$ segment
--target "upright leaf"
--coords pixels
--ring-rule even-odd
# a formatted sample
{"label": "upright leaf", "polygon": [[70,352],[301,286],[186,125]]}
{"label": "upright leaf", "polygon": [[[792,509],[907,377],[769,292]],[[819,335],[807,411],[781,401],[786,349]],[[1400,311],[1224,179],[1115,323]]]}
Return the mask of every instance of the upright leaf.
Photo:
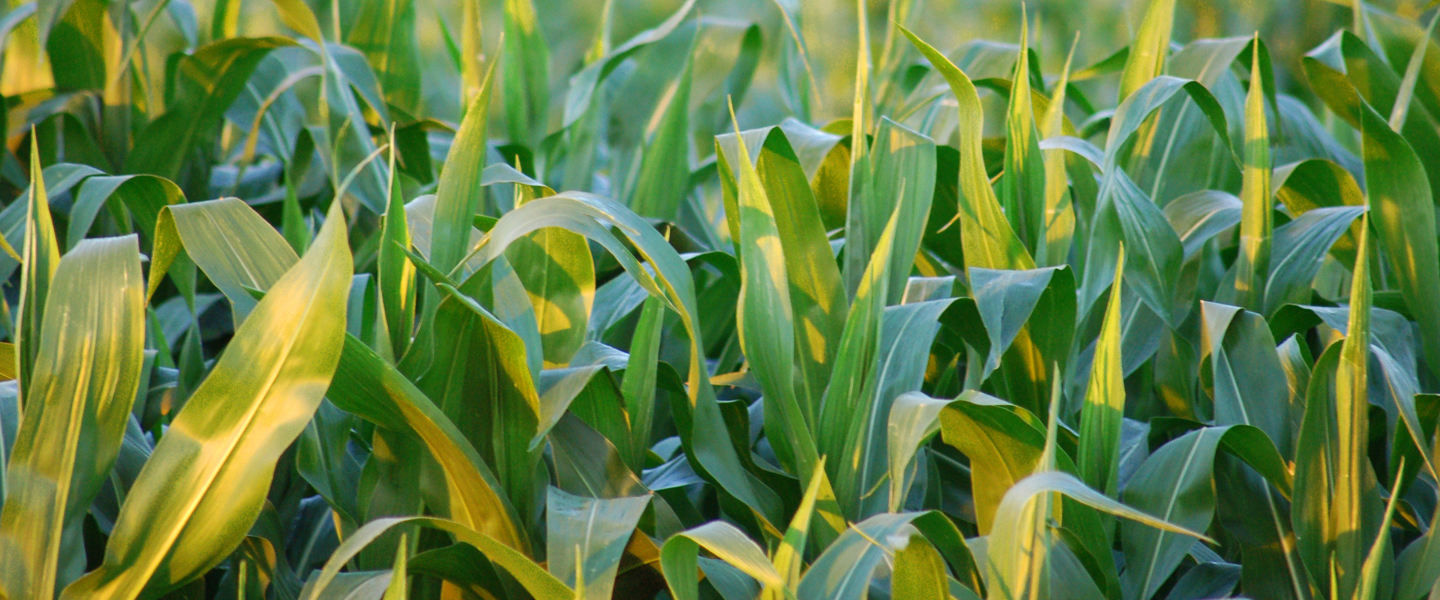
{"label": "upright leaf", "polygon": [[1081,478],[1090,487],[1114,498],[1118,490],[1118,479],[1120,456],[1120,436],[1126,396],[1121,358],[1121,289],[1124,266],[1124,249],[1122,245],[1117,262],[1117,268],[1100,334],[1096,344],[1084,405],[1081,410],[1079,451],[1077,457],[1077,467]]}
{"label": "upright leaf", "polygon": [[1043,157],[1039,148],[1040,135],[1036,125],[1030,85],[1028,23],[1022,4],[1022,16],[1020,50],[1015,62],[1006,121],[1007,134],[1004,155],[1004,174],[1001,178],[1000,203],[1022,243],[1032,254],[1038,254],[1043,246],[1045,197],[1047,174]]}
{"label": "upright leaf", "polygon": [[642,216],[670,221],[676,220],[690,185],[690,99],[694,65],[694,56],[687,56],[683,69],[675,83],[662,112],[657,113],[659,117],[657,129],[642,153],[636,184],[630,199],[630,206]]}
{"label": "upright leaf", "polygon": [[392,357],[396,358],[403,357],[409,345],[414,326],[416,304],[415,268],[404,253],[411,248],[410,233],[401,189],[397,180],[399,176],[394,164],[394,147],[391,151],[390,188],[387,195],[389,199],[381,231],[377,262],[377,272],[382,306]]}
{"label": "upright leaf", "polygon": [[143,286],[136,237],[84,241],[61,261],[52,278],[45,319],[31,340],[38,346],[20,427],[5,472],[5,500],[0,517],[0,578],[8,598],[49,597],[84,570],[81,526],[100,488],[107,482],[122,441],[140,380],[144,339]]}
{"label": "upright leaf", "polygon": [[1132,42],[1121,76],[1118,97],[1118,101],[1123,101],[1142,86],[1163,73],[1171,39],[1176,4],[1175,0],[1151,0],[1146,11],[1136,37]]}
{"label": "upright leaf", "polygon": [[1246,101],[1243,180],[1241,196],[1243,211],[1240,226],[1240,252],[1235,264],[1234,291],[1229,303],[1255,312],[1264,307],[1265,279],[1268,274],[1271,248],[1271,214],[1274,203],[1272,195],[1269,138],[1266,120],[1263,82],[1266,74],[1262,73],[1259,50],[1252,52],[1251,81]]}
{"label": "upright leaf", "polygon": [[38,152],[32,151],[30,161],[31,183],[26,212],[19,310],[19,321],[15,338],[18,362],[17,369],[22,405],[27,395],[40,347],[38,337],[42,328],[50,285],[61,258],[52,220],[46,186],[40,167]]}
{"label": "upright leaf", "polygon": [[359,13],[355,16],[352,27],[346,34],[346,43],[363,52],[377,75],[387,103],[411,115],[419,115],[422,102],[422,75],[420,50],[416,36],[416,12],[414,0],[365,0],[359,3]]}
{"label": "upright leaf", "polygon": [[107,546],[103,565],[66,589],[64,597],[81,597],[98,593],[134,598],[144,590],[166,591],[197,577],[226,557],[240,542],[261,507],[279,454],[298,436],[318,406],[339,359],[345,325],[344,306],[352,271],[350,252],[346,246],[343,214],[336,202],[317,241],[304,258],[275,282],[249,319],[239,327],[226,352],[180,411],[128,494]]}
{"label": "upright leaf", "polygon": [[469,248],[473,219],[480,207],[483,195],[482,176],[485,167],[489,101],[494,77],[493,63],[478,92],[469,101],[465,116],[447,155],[436,191],[431,243],[429,249],[429,262],[443,273],[450,274],[461,262]]}
{"label": "upright leaf", "polygon": [[1346,336],[1339,344],[1332,344],[1317,361],[1307,390],[1307,403],[1296,451],[1296,487],[1307,492],[1294,498],[1293,517],[1299,554],[1316,580],[1322,591],[1336,597],[1353,597],[1359,586],[1359,571],[1367,553],[1366,542],[1378,533],[1380,508],[1375,475],[1368,461],[1369,401],[1367,393],[1371,292],[1369,272],[1368,219],[1364,219],[1352,281]]}
{"label": "upright leaf", "polygon": [[549,102],[549,48],[540,30],[535,9],[531,0],[504,0],[504,33],[501,59],[504,63],[500,85],[503,91],[505,113],[511,141],[534,149],[546,132]]}
{"label": "upright leaf", "polygon": [[738,243],[744,250],[740,254],[741,284],[736,316],[739,339],[749,366],[762,386],[768,418],[765,423],[766,431],[782,463],[796,474],[813,473],[819,458],[812,433],[814,417],[803,412],[795,391],[794,361],[796,338],[785,255],[774,212],[745,144],[738,144]]}
{"label": "upright leaf", "polygon": [[982,153],[983,113],[978,94],[971,80],[941,53],[902,27],[902,31],[946,80],[955,96],[959,107],[960,136],[959,205],[960,235],[968,267],[972,266],[993,269],[1034,269],[1034,262],[1017,236],[1003,211],[989,182]]}

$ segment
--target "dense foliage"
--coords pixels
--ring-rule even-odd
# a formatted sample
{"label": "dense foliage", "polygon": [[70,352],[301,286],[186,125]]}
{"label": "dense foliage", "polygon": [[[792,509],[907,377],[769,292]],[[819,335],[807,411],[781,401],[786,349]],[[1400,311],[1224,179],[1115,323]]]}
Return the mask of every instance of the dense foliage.
{"label": "dense foliage", "polygon": [[[191,0],[35,0],[0,16],[10,58],[39,87],[5,96],[10,132],[0,178],[13,200],[0,213],[3,332],[0,348],[0,598],[783,598],[1197,599],[1223,597],[1411,600],[1439,597],[1440,252],[1437,248],[1440,160],[1440,52],[1428,51],[1437,11],[1393,11],[1355,1],[1352,23],[1293,61],[1276,59],[1259,35],[1172,43],[1176,0],[1148,0],[1131,41],[1088,67],[1031,38],[1033,18],[947,53],[911,32],[926,7],[895,0],[875,37],[859,0],[858,59],[809,53],[795,2],[776,0],[777,31],[703,16],[693,0],[623,42],[611,40],[610,10],[574,72],[560,78],[531,0],[503,2],[503,35],[481,41],[482,4],[464,0],[460,21],[441,25],[444,53],[422,54],[413,0],[360,0],[345,22],[300,0],[217,0],[198,20]],[[847,118],[820,124],[819,62],[855,65]],[[464,114],[449,121],[426,109],[434,60],[457,75]],[[161,19],[185,36],[185,47],[152,64],[147,34]],[[277,16],[292,37],[237,37],[249,13]],[[774,97],[747,114],[746,94],[761,77]],[[740,125],[767,113],[791,116],[742,131]]]}

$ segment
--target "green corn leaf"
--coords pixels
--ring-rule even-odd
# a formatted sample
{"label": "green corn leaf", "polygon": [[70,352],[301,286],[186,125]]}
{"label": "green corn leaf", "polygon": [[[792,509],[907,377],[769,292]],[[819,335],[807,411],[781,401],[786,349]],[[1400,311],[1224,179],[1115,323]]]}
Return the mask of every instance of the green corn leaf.
{"label": "green corn leaf", "polygon": [[630,207],[642,216],[669,221],[676,219],[690,187],[690,125],[689,110],[694,64],[693,51],[687,57],[682,70],[661,110],[657,107],[658,127],[642,153],[638,175],[630,199]]}
{"label": "green corn leaf", "polygon": [[[1240,223],[1243,213],[1243,203],[1233,195],[1210,189],[1179,196],[1165,205],[1164,212],[1166,219],[1180,237],[1184,252],[1184,261],[1189,261],[1215,236]],[[1305,279],[1307,286],[1310,279]]]}
{"label": "green corn leaf", "polygon": [[920,535],[912,534],[904,547],[896,552],[894,570],[891,584],[893,597],[897,600],[915,600],[947,597],[950,589],[947,580],[947,570],[943,559],[930,543]]}
{"label": "green corn leaf", "polygon": [[[1422,139],[1412,132],[1416,120],[1410,120],[1404,136],[1394,131],[1347,77],[1349,69],[1366,68],[1367,53],[1352,36],[1341,34],[1310,53],[1304,60],[1304,66],[1314,88],[1335,112],[1360,130],[1365,164],[1365,188],[1367,203],[1376,210],[1372,222],[1406,304],[1420,324],[1421,340],[1427,365],[1440,364],[1440,272],[1440,247],[1436,243],[1436,226],[1431,203],[1434,194],[1421,156],[1411,144]],[[1378,88],[1385,84],[1384,80],[1362,82]]]}
{"label": "green corn leaf", "polygon": [[505,545],[523,552],[527,546],[520,536],[515,511],[503,494],[495,475],[473,446],[436,405],[398,371],[356,338],[347,335],[336,372],[327,395],[338,407],[379,426],[393,429],[414,438],[423,445],[443,480],[443,488],[423,490],[426,501],[436,513],[444,515]]}
{"label": "green corn leaf", "polygon": [[826,486],[823,458],[815,467],[807,485],[804,494],[779,547],[773,553],[772,561],[775,569],[784,579],[785,589],[793,592],[800,582],[806,545],[817,503],[822,487]]}
{"label": "green corn leaf", "polygon": [[1245,424],[1261,428],[1279,448],[1289,448],[1294,444],[1295,432],[1289,417],[1291,413],[1290,398],[1274,340],[1266,323],[1258,314],[1235,307],[1201,301],[1201,362],[1209,358],[1212,375],[1215,421],[1217,425]]}
{"label": "green corn leaf", "polygon": [[[531,448],[525,435],[513,435],[508,432],[536,430],[540,403],[524,340],[465,292],[447,284],[439,284],[446,297],[436,311],[436,347],[429,370],[416,382],[491,464],[523,521],[538,515],[534,472],[540,465],[540,448]],[[482,399],[479,406],[474,405],[477,397]]]}
{"label": "green corn leaf", "polygon": [[1002,210],[987,176],[982,155],[983,111],[975,87],[968,77],[942,54],[907,30],[899,28],[945,78],[958,102],[960,114],[960,212],[961,238],[968,267],[996,269],[1034,269],[1034,262],[1017,236]]}
{"label": "green corn leaf", "polygon": [[[1036,251],[1036,261],[1039,266],[1056,266],[1063,263],[1068,259],[1076,226],[1076,217],[1066,176],[1066,154],[1059,150],[1044,150],[1042,157],[1045,175],[1044,210],[1042,221],[1043,236]],[[1077,40],[1072,44],[1059,78],[1053,88],[1054,92],[1047,111],[1039,125],[1041,138],[1051,138],[1064,134],[1066,94],[1069,83],[1071,65],[1079,35],[1077,31]]]}
{"label": "green corn leaf", "polygon": [[442,272],[449,274],[461,263],[470,243],[473,216],[478,212],[483,194],[482,176],[485,165],[489,99],[493,85],[495,64],[492,64],[477,93],[469,101],[466,116],[448,153],[436,192],[431,240],[428,250],[429,261]]}
{"label": "green corn leaf", "polygon": [[[1360,571],[1360,579],[1356,596],[1357,600],[1374,600],[1380,593],[1381,578],[1389,575],[1388,563],[1392,560],[1391,556],[1390,539],[1391,529],[1388,525],[1392,522],[1400,492],[1400,481],[1397,477],[1381,520],[1382,526],[1377,537],[1368,552]],[[1404,471],[1404,459],[1402,458],[1397,471]]]}
{"label": "green corn leaf", "polygon": [[[797,148],[807,150],[813,142],[825,143],[825,138],[807,136],[805,132],[782,127],[748,132],[739,137],[729,134],[717,137],[717,159],[727,206],[727,218],[733,214],[732,238],[738,239],[738,218],[741,213],[735,190],[739,140],[745,140],[774,217],[788,278],[792,314],[797,323],[795,335],[796,365],[800,374],[796,382],[797,401],[810,423],[830,376],[844,326],[846,303],[839,270],[831,251],[817,203],[808,182],[804,165]],[[743,259],[747,247],[740,243],[736,253]],[[764,141],[755,148],[756,137]]]}
{"label": "green corn leaf", "polygon": [[949,298],[888,307],[882,317],[881,337],[877,352],[879,356],[875,383],[871,386],[867,421],[862,424],[861,436],[855,439],[855,451],[861,458],[854,485],[837,486],[847,490],[853,488],[860,490],[861,514],[868,516],[887,510],[887,499],[884,493],[888,471],[881,449],[889,447],[887,419],[897,398],[903,394],[919,390],[923,385],[928,354],[941,326],[941,316],[954,303]]}
{"label": "green corn leaf", "polygon": [[882,563],[893,564],[896,553],[902,549],[913,533],[918,533],[931,540],[947,561],[956,567],[962,585],[977,585],[978,576],[974,569],[974,559],[953,525],[937,512],[911,512],[879,514],[854,524],[824,550],[805,573],[795,594],[800,598],[832,598],[840,600],[858,600],[866,598],[876,567]]}
{"label": "green corn leaf", "polygon": [[319,23],[311,9],[301,0],[272,0],[284,24],[304,36],[318,43],[323,43],[323,36]]}
{"label": "green corn leaf", "polygon": [[1122,245],[1099,338],[1096,343],[1086,395],[1080,418],[1080,437],[1077,465],[1080,477],[1092,488],[1114,498],[1118,491],[1119,443],[1126,396],[1121,358],[1121,288],[1123,280],[1124,250]]}
{"label": "green corn leaf", "polygon": [[1415,44],[1415,48],[1408,61],[1397,93],[1395,102],[1388,119],[1391,130],[1401,131],[1404,127],[1420,75],[1421,71],[1424,66],[1430,40],[1438,19],[1432,16],[1430,24],[1426,27],[1423,37]]}
{"label": "green corn leaf", "polygon": [[984,394],[963,395],[939,414],[943,440],[966,455],[971,460],[972,484],[978,529],[982,536],[993,532],[995,513],[1008,489],[1035,470],[1044,448],[1045,436],[1043,425],[1031,413],[1004,401]]}
{"label": "green corn leaf", "polygon": [[1168,323],[1173,319],[1172,304],[1184,249],[1175,231],[1169,227],[1163,213],[1120,166],[1120,155],[1127,142],[1154,111],[1181,92],[1185,92],[1206,116],[1225,148],[1231,148],[1223,110],[1213,96],[1198,82],[1163,76],[1150,81],[1128,97],[1114,113],[1106,140],[1098,202],[1090,229],[1092,237],[1088,247],[1081,287],[1080,310],[1086,313],[1109,283],[1113,273],[1112,260],[1121,242],[1130,250],[1126,255],[1131,282],[1130,286],[1152,311]]}
{"label": "green corn leaf", "polygon": [[504,35],[501,61],[505,63],[500,84],[504,94],[505,113],[511,140],[532,148],[545,135],[548,124],[549,88],[549,48],[541,33],[535,10],[531,0],[507,0],[504,4]]}
{"label": "green corn leaf", "polygon": [[1219,300],[1251,310],[1260,310],[1264,306],[1265,278],[1269,271],[1272,237],[1271,215],[1274,204],[1271,177],[1270,143],[1266,121],[1263,81],[1269,76],[1261,70],[1260,51],[1252,53],[1250,90],[1246,99],[1243,183],[1241,198],[1244,207],[1240,230],[1240,253],[1234,266],[1235,274],[1233,294]]}
{"label": "green corn leaf", "polygon": [[1124,65],[1120,81],[1118,99],[1123,101],[1144,85],[1163,73],[1171,39],[1176,4],[1175,0],[1150,0],[1136,38],[1131,44]]}
{"label": "green corn leaf", "polygon": [[[484,265],[495,259],[517,238],[544,227],[561,227],[584,236],[606,248],[629,274],[651,295],[664,299],[668,307],[677,311],[690,340],[687,399],[682,413],[676,417],[688,455],[693,456],[695,465],[719,482],[721,489],[739,499],[761,518],[772,524],[778,517],[778,500],[770,489],[744,469],[726,430],[706,370],[702,367],[703,343],[700,335],[693,279],[683,261],[650,224],[614,201],[583,192],[568,192],[529,202],[508,213],[493,226],[485,240],[464,261]],[[613,225],[655,269],[654,274],[641,267],[631,252],[605,225]]]}
{"label": "green corn leaf", "polygon": [[40,167],[38,153],[31,153],[30,176],[32,182],[26,204],[24,238],[18,325],[14,335],[18,359],[17,372],[22,402],[27,396],[40,348],[39,336],[42,331],[50,286],[61,258],[58,242],[55,234],[45,182]]}
{"label": "green corn leaf", "polygon": [[[1275,230],[1270,272],[1266,285],[1265,314],[1272,314],[1285,304],[1302,304],[1310,301],[1312,284],[1327,254],[1338,254],[1345,238],[1353,231],[1353,226],[1366,210],[1365,206],[1328,206],[1310,210]],[[1354,246],[1350,245],[1352,261]]]}
{"label": "green corn leaf", "polygon": [[[1217,450],[1223,448],[1230,454],[1250,465],[1284,494],[1292,490],[1289,473],[1274,446],[1262,431],[1246,425],[1204,428],[1188,433],[1156,450],[1131,477],[1122,494],[1122,500],[1129,506],[1191,531],[1206,531],[1216,511],[1215,485],[1213,481]],[[1126,569],[1121,575],[1121,585],[1127,598],[1149,598],[1161,587],[1185,557],[1195,542],[1174,531],[1158,530],[1135,523],[1122,523],[1120,530]]]}
{"label": "green corn leaf", "polygon": [[861,512],[861,495],[868,492],[855,474],[869,461],[862,461],[861,446],[866,440],[871,424],[878,420],[877,408],[870,400],[879,381],[880,356],[878,349],[882,333],[882,318],[888,290],[886,271],[902,206],[897,205],[879,241],[858,289],[842,334],[835,370],[836,375],[826,389],[817,413],[816,440],[820,456],[848,457],[835,460],[835,472],[831,478],[837,485],[837,499],[848,517],[852,519]]}
{"label": "green corn leaf", "polygon": [[570,127],[584,115],[590,106],[601,83],[626,59],[644,47],[666,37],[676,29],[689,13],[695,4],[695,0],[688,0],[664,21],[653,28],[643,31],[613,49],[603,57],[590,63],[583,69],[571,76],[563,110],[563,127]]}
{"label": "green corn leaf", "polygon": [[1037,256],[1043,246],[1047,169],[1038,145],[1040,135],[1037,127],[1031,99],[1028,23],[1022,11],[1020,52],[1015,62],[1006,121],[1007,134],[1004,158],[1004,173],[1000,181],[999,202],[1021,241],[1028,251]]}
{"label": "green corn leaf", "polygon": [[384,592],[383,600],[406,600],[408,596],[408,574],[407,563],[409,548],[406,535],[402,533],[397,549],[394,565],[390,573],[390,581]]}
{"label": "green corn leaf", "polygon": [[[299,435],[318,405],[338,361],[344,333],[344,302],[352,269],[350,253],[345,243],[342,213],[337,203],[310,253],[274,283],[205,380],[187,402],[129,492],[107,546],[103,565],[65,589],[68,598],[103,592],[132,598],[145,589],[168,590],[204,573],[237,546],[262,503],[279,454]],[[253,377],[258,370],[269,377]]]}
{"label": "green corn leaf", "polygon": [[[174,256],[183,250],[225,295],[230,304],[237,326],[244,322],[257,304],[255,297],[246,289],[265,290],[291,268],[297,258],[283,238],[258,214],[241,200],[230,198],[212,201],[167,206],[159,213],[156,239],[157,257],[151,270],[148,286],[152,294],[168,270],[169,262],[164,255]],[[245,248],[246,252],[236,252],[231,248]]]}
{"label": "green corn leaf", "polygon": [[[887,424],[888,444],[887,453],[889,488],[889,512],[896,512],[909,494],[914,481],[913,465],[920,446],[940,430],[939,413],[952,401],[933,398],[917,391],[899,395],[892,404]],[[961,394],[961,401],[981,392],[968,390]]]}
{"label": "green corn leaf", "polygon": [[868,169],[864,191],[849,204],[844,272],[848,292],[856,289],[872,256],[878,249],[878,243],[894,206],[899,212],[889,264],[884,266],[888,282],[886,303],[898,303],[903,295],[905,281],[910,277],[915,253],[919,247],[934,195],[936,153],[934,141],[883,117],[875,131],[875,144],[866,155],[867,161],[858,168]]}
{"label": "green corn leaf", "polygon": [[154,174],[180,183],[183,189],[192,189],[181,177],[186,161],[193,156],[191,149],[204,146],[216,140],[225,112],[243,90],[246,82],[261,61],[273,50],[295,44],[288,39],[268,37],[264,38],[236,38],[212,43],[180,59],[182,64],[176,71],[183,75],[177,78],[174,108],[149,124],[136,138],[136,144],[126,159],[124,172]]}
{"label": "green corn leaf", "polygon": [[628,541],[649,501],[649,496],[613,499],[600,499],[577,497],[553,488],[547,493],[548,545],[547,561],[552,575],[577,591],[577,598],[601,600],[611,598],[614,579]]}
{"label": "green corn leaf", "polygon": [[84,565],[73,560],[83,555],[82,522],[117,458],[139,382],[144,341],[143,288],[136,238],[128,237],[84,241],[60,261],[50,280],[45,319],[27,340],[37,346],[26,392],[24,417],[7,458],[4,510],[0,514],[0,535],[5,541],[0,563],[5,595],[12,597],[49,597],[80,574]]}
{"label": "green corn leaf", "polygon": [[178,186],[169,180],[154,176],[136,175],[132,176],[104,176],[87,178],[81,186],[70,211],[70,216],[65,239],[66,251],[70,250],[80,243],[103,208],[113,199],[117,199],[137,222],[147,241],[153,241],[159,213],[165,206],[182,203],[186,198]]}
{"label": "green corn leaf", "polygon": [[392,357],[404,357],[413,333],[417,299],[415,266],[406,258],[405,251],[411,248],[410,232],[394,162],[395,153],[392,146],[390,157],[390,183],[388,195],[389,199],[381,232],[381,246],[378,251],[377,271],[381,302]]}
{"label": "green corn leaf", "polygon": [[656,385],[658,374],[658,361],[665,305],[661,299],[647,296],[644,301],[640,318],[635,330],[622,384],[622,390],[626,411],[630,418],[632,453],[626,462],[633,466],[643,465],[643,454],[651,441],[656,404]]}
{"label": "green corn leaf", "polygon": [[1381,510],[1375,475],[1368,463],[1367,447],[1369,402],[1367,392],[1371,291],[1367,253],[1368,217],[1363,223],[1353,280],[1345,341],[1332,345],[1316,362],[1307,393],[1307,405],[1297,445],[1296,462],[1296,485],[1300,490],[1329,489],[1331,493],[1297,495],[1292,512],[1299,554],[1312,573],[1329,573],[1331,577],[1315,576],[1321,590],[1335,596],[1352,597],[1359,587],[1359,568],[1365,559],[1364,540],[1373,539],[1382,525],[1377,521]]}
{"label": "green corn leaf", "polygon": [[1205,536],[1181,525],[1166,520],[1163,515],[1153,515],[1117,502],[1086,486],[1072,475],[1054,471],[1027,476],[1005,494],[996,516],[997,527],[988,542],[986,567],[991,597],[1009,600],[1046,597],[1042,585],[1048,584],[1048,577],[1044,577],[1047,560],[1048,543],[1037,544],[1045,529],[1044,520],[1048,513],[1048,501],[1051,493],[1058,493],[1098,510],[1131,520],[1136,524],[1172,534],[1207,540]]}
{"label": "green corn leaf", "polygon": [[745,144],[737,144],[738,245],[745,249],[740,255],[741,284],[736,316],[739,339],[750,369],[761,383],[767,408],[766,431],[782,464],[796,474],[813,473],[819,458],[812,432],[814,417],[803,411],[795,390],[794,362],[796,337],[786,260],[774,211]]}
{"label": "green corn leaf", "polygon": [[345,37],[346,43],[363,53],[378,77],[385,102],[411,115],[419,115],[421,106],[422,75],[420,50],[416,37],[416,10],[414,0],[366,0],[359,3],[358,13]]}
{"label": "green corn leaf", "polygon": [[[506,258],[515,270],[515,275],[529,294],[535,315],[545,366],[552,368],[567,365],[585,340],[595,294],[594,260],[584,237],[561,229],[547,228],[534,232],[512,244],[506,251]],[[520,204],[527,202],[536,194],[552,195],[554,191],[547,187],[529,186],[527,191],[521,193]]]}
{"label": "green corn leaf", "polygon": [[970,282],[976,307],[989,343],[982,370],[978,370],[979,380],[990,380],[999,392],[1015,403],[1037,414],[1045,414],[1052,386],[1050,365],[1066,365],[1075,328],[1074,277],[1068,268],[1056,267],[1021,271],[999,271],[977,268],[970,269]]}
{"label": "green corn leaf", "polygon": [[344,576],[338,572],[363,549],[389,530],[408,525],[417,525],[448,533],[458,542],[474,548],[494,565],[509,574],[527,592],[538,600],[568,600],[575,597],[575,592],[522,553],[482,532],[478,532],[458,522],[432,517],[410,517],[406,518],[383,518],[372,521],[345,539],[326,562],[325,566],[307,585],[307,593],[301,596],[306,600],[328,597],[327,588]]}
{"label": "green corn leaf", "polygon": [[666,540],[661,550],[661,565],[669,592],[678,600],[698,600],[697,560],[699,548],[703,548],[721,560],[760,583],[763,590],[776,591],[785,590],[785,580],[765,555],[764,551],[732,525],[719,521],[713,521],[677,534]]}

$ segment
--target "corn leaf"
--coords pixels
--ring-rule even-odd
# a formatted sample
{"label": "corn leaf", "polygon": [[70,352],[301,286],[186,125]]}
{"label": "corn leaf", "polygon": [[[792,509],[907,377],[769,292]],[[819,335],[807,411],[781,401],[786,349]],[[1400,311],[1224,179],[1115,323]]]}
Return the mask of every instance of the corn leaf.
{"label": "corn leaf", "polygon": [[119,451],[139,383],[144,339],[142,280],[135,237],[84,241],[61,260],[50,281],[45,318],[29,340],[38,347],[25,398],[25,412],[8,457],[4,508],[0,515],[0,537],[5,540],[0,558],[5,594],[10,597],[51,597],[83,571],[81,526],[88,509],[108,477]]}
{"label": "corn leaf", "polygon": [[[351,258],[342,232],[343,216],[337,203],[311,252],[273,284],[252,315],[237,331],[231,345],[177,417],[128,494],[100,567],[65,589],[67,596],[108,593],[134,597],[144,589],[168,590],[204,573],[238,545],[263,501],[269,479],[282,450],[299,435],[319,403],[337,363],[344,334],[344,311],[332,307],[343,304],[351,271]],[[269,377],[252,377],[258,370]]]}

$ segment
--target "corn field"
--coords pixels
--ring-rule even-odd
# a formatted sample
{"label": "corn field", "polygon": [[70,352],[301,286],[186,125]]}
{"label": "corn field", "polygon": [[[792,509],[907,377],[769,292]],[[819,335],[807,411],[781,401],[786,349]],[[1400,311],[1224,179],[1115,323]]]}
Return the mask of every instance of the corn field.
{"label": "corn field", "polygon": [[[11,0],[0,16],[6,137],[0,173],[0,599],[344,599],[1193,600],[1208,598],[1391,600],[1440,599],[1440,234],[1440,49],[1430,48],[1440,9],[1401,0],[1232,4],[1226,0],[1107,2],[827,2],[853,22],[796,2],[649,2],[654,13],[556,0]],[[558,5],[596,17],[584,32]]]}

